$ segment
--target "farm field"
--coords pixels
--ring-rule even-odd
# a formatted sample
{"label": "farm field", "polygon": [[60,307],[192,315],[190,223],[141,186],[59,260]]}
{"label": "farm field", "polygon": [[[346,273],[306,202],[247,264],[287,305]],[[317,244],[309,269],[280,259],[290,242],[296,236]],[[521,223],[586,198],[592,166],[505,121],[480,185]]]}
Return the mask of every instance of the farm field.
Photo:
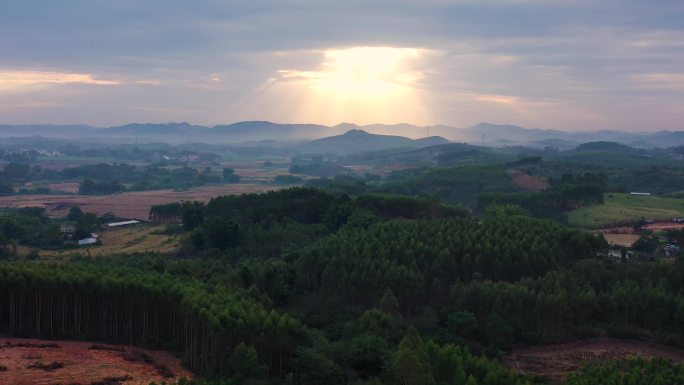
{"label": "farm field", "polygon": [[289,160],[288,163],[278,164],[271,167],[264,167],[262,162],[242,162],[238,163],[232,162],[227,162],[221,165],[224,167],[234,168],[237,174],[241,177],[243,182],[254,183],[270,183],[277,176],[290,174],[289,169]]}
{"label": "farm field", "polygon": [[628,340],[605,338],[594,339],[562,344],[538,346],[513,350],[503,361],[505,365],[515,369],[521,373],[547,377],[557,381],[587,364],[616,359],[624,359],[637,356],[645,359],[658,358],[663,358],[679,363],[684,362],[684,351],[657,344],[634,340]]}
{"label": "farm field", "polygon": [[[126,254],[150,252],[159,253],[166,253],[173,252],[178,246],[176,240],[166,235],[156,233],[164,228],[164,226],[150,226],[143,224],[111,230],[104,230],[98,234],[103,245],[76,248],[56,251],[48,250],[38,250],[39,255],[43,257],[53,257],[64,256],[76,253],[85,254],[92,256],[108,256],[116,254]],[[17,246],[17,252],[21,255],[26,255],[35,249],[25,246]]]}
{"label": "farm field", "polygon": [[154,205],[193,200],[206,202],[215,196],[263,192],[278,189],[278,186],[259,184],[230,184],[226,185],[203,186],[182,191],[166,190],[142,191],[108,195],[95,195],[91,196],[79,195],[17,195],[0,197],[0,207],[18,208],[23,207],[44,207],[49,216],[65,216],[70,207],[77,206],[85,212],[90,212],[100,215],[110,212],[120,217],[147,220],[150,207]]}
{"label": "farm field", "polygon": [[0,372],[0,383],[16,385],[51,385],[56,384],[89,385],[95,383],[107,384],[146,385],[153,381],[157,383],[176,381],[181,378],[191,378],[193,374],[181,366],[180,360],[167,352],[142,349],[129,346],[95,344],[87,342],[63,341],[49,341],[29,339],[1,338],[0,343],[0,364],[7,368]]}
{"label": "farm field", "polygon": [[624,224],[637,221],[643,218],[650,220],[661,221],[684,216],[684,199],[653,196],[632,196],[628,194],[608,193],[604,195],[604,204],[580,208],[568,213],[568,222],[573,225],[588,228],[600,228],[615,224]]}
{"label": "farm field", "polygon": [[624,234],[620,233],[616,234],[612,233],[604,233],[603,236],[607,240],[609,244],[627,247],[631,247],[640,237],[639,235],[635,234]]}

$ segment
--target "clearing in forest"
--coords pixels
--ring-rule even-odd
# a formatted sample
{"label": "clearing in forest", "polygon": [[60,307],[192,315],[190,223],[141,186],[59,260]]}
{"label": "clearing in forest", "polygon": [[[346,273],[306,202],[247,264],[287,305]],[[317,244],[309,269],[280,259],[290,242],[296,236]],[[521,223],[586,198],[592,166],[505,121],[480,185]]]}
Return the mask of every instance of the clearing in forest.
{"label": "clearing in forest", "polygon": [[526,191],[539,192],[549,187],[549,183],[545,180],[539,177],[530,175],[520,171],[514,170],[510,172],[512,180],[516,187],[522,190]]}
{"label": "clearing in forest", "polygon": [[552,378],[557,380],[563,378],[568,374],[579,370],[582,366],[596,362],[633,357],[640,357],[645,359],[658,358],[663,358],[679,363],[684,362],[684,351],[657,344],[642,341],[605,338],[600,338],[569,343],[529,347],[513,350],[504,360],[504,364],[522,373]]}
{"label": "clearing in forest", "polygon": [[633,234],[611,233],[604,233],[603,235],[606,240],[609,244],[619,246],[628,247],[632,247],[634,244],[640,237],[638,234]]}
{"label": "clearing in forest", "polygon": [[574,225],[587,228],[600,228],[615,224],[623,224],[636,222],[643,218],[649,220],[662,221],[680,217],[684,217],[684,199],[655,196],[634,196],[629,194],[613,193],[605,193],[604,198],[604,204],[585,207],[574,210],[568,213],[568,222]]}
{"label": "clearing in forest", "polygon": [[0,385],[39,385],[68,384],[89,385],[95,383],[109,384],[120,383],[124,385],[146,385],[153,381],[157,383],[177,381],[181,378],[192,378],[192,373],[181,366],[180,360],[167,352],[142,349],[129,346],[96,344],[87,342],[63,341],[51,341],[28,339],[0,338],[0,369]]}

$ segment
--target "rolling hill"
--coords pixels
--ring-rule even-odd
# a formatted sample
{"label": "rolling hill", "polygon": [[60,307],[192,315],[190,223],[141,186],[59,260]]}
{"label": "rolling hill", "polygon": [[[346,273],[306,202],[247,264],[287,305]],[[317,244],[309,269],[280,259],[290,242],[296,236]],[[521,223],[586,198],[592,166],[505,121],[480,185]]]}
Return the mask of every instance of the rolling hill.
{"label": "rolling hill", "polygon": [[419,148],[448,143],[449,141],[441,137],[431,137],[419,139],[412,139],[400,136],[382,135],[372,134],[362,130],[357,129],[353,129],[343,134],[314,140],[296,146],[294,147],[300,151],[308,153],[327,153],[348,154],[380,150],[394,148]]}

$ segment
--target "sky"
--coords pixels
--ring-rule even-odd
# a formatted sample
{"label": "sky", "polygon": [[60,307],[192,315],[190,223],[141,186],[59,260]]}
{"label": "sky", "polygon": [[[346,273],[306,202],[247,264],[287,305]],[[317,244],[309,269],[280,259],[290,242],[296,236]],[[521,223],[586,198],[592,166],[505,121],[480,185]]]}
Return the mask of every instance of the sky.
{"label": "sky", "polygon": [[195,124],[212,125],[247,120],[268,120],[281,123],[436,124],[466,127],[483,121],[546,129],[651,131],[684,129],[684,0],[279,0],[52,0],[0,0],[0,124],[88,124],[101,127],[136,122],[188,121]]}

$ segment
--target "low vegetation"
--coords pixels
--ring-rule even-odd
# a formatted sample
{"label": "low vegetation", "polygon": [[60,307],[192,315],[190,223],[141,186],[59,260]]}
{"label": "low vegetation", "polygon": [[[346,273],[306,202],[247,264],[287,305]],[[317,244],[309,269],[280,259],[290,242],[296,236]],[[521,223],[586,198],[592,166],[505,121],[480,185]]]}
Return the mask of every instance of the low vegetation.
{"label": "low vegetation", "polygon": [[605,193],[604,198],[604,203],[599,205],[592,205],[574,210],[568,213],[568,220],[570,224],[587,228],[602,228],[614,224],[631,224],[643,219],[659,221],[670,221],[675,218],[684,217],[684,199],[655,196],[639,196],[617,193]]}
{"label": "low vegetation", "polygon": [[[2,197],[0,201],[23,206],[39,202],[47,209],[7,208],[0,217],[0,334],[87,341],[90,354],[111,354],[128,363],[143,364],[161,380],[174,380],[178,370],[142,349],[163,349],[178,356],[195,374],[194,384],[364,385],[397,384],[537,385],[563,381],[570,385],[593,385],[608,377],[614,384],[636,384],[640,374],[651,383],[674,384],[681,380],[679,363],[661,362],[659,354],[626,361],[627,355],[594,355],[563,368],[560,375],[530,372],[504,358],[522,349],[596,338],[647,340],[673,349],[684,348],[684,261],[677,245],[684,244],[684,231],[649,229],[647,221],[684,216],[684,203],[677,197],[626,195],[652,187],[665,193],[684,190],[681,167],[661,154],[598,141],[572,150],[517,148],[488,149],[472,145],[446,144],[419,149],[318,156],[286,153],[276,164],[253,156],[277,151],[258,147],[239,150],[213,146],[210,150],[243,162],[208,156],[205,163],[165,153],[151,162],[88,164],[56,170],[38,169],[13,158],[1,175],[12,189],[37,178],[77,178],[84,196]],[[124,218],[148,219],[153,225],[102,231],[104,209]],[[47,356],[24,363],[43,373],[68,371],[69,362]],[[611,248],[602,233],[585,230],[621,223],[633,234],[618,234],[623,243]],[[49,252],[97,231],[102,245],[59,253]],[[223,184],[181,191],[136,192],[131,190],[186,187],[215,182]],[[122,373],[110,373],[94,381],[127,382]],[[657,257],[668,249],[668,263]],[[133,345],[124,348],[106,343]]]}

